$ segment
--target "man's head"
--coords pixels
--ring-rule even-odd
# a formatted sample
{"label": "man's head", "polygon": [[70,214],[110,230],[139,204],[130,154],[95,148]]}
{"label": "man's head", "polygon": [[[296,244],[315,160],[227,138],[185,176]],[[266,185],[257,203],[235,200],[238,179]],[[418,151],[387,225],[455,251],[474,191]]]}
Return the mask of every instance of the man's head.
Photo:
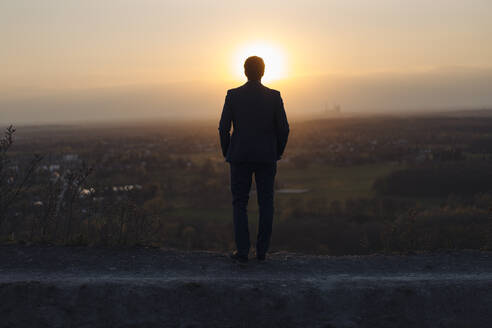
{"label": "man's head", "polygon": [[255,81],[260,81],[264,73],[265,66],[264,62],[262,58],[257,56],[252,56],[247,58],[244,64],[244,69],[246,77],[247,75],[248,80]]}

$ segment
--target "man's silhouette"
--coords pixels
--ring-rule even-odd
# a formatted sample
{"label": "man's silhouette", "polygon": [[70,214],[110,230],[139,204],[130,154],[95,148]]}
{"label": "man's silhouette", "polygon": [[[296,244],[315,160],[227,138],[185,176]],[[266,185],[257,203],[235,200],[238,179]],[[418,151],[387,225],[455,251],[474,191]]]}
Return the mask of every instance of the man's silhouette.
{"label": "man's silhouette", "polygon": [[[276,161],[280,159],[284,151],[288,139],[289,127],[280,92],[266,87],[260,83],[264,72],[265,66],[262,58],[253,55],[244,62],[244,70],[249,82],[237,88],[228,90],[220,120],[219,131],[222,151],[226,161],[230,163],[231,181],[231,188],[233,199],[234,232],[237,250],[230,257],[245,264],[248,260],[250,241],[248,225],[247,208],[253,173],[255,177],[259,209],[259,223],[256,247],[256,255],[258,260],[263,261],[268,250],[272,231],[273,216],[274,182],[277,167]],[[231,122],[233,126],[232,138],[230,134]]]}

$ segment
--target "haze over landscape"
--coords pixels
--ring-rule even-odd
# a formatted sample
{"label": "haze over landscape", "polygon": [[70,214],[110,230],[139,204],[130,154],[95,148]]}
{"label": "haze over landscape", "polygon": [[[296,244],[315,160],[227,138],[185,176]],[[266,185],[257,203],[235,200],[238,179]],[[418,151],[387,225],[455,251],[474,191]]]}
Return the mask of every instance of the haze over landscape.
{"label": "haze over landscape", "polygon": [[249,55],[264,55],[266,63],[265,85],[281,90],[288,113],[294,118],[318,113],[339,103],[344,113],[400,113],[413,111],[492,108],[492,33],[492,3],[488,1],[340,1],[250,1],[243,3],[219,1],[73,1],[53,0],[39,1],[15,0],[0,3],[0,38],[2,45],[0,56],[0,122],[18,124],[75,121],[100,121],[156,118],[215,119],[219,116],[226,90],[244,83],[242,60]]}
{"label": "haze over landscape", "polygon": [[361,327],[490,327],[492,287],[492,0],[483,0],[79,0],[1,0],[0,13],[0,327]]}

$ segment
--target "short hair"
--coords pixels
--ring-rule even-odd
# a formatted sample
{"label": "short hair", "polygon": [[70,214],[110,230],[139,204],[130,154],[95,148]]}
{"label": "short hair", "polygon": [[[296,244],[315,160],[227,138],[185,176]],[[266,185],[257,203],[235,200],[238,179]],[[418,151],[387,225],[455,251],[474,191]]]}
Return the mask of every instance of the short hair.
{"label": "short hair", "polygon": [[265,66],[264,62],[262,58],[257,56],[251,56],[246,59],[246,60],[244,64],[245,75],[251,80],[260,80],[264,74]]}

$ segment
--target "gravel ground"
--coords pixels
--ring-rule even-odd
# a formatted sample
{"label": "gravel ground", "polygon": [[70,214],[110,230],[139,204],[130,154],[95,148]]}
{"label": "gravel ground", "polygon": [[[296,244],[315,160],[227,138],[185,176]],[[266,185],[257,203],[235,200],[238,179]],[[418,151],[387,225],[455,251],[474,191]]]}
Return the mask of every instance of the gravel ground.
{"label": "gravel ground", "polygon": [[492,253],[473,251],[445,252],[409,255],[325,256],[312,256],[288,253],[277,253],[270,255],[265,264],[252,261],[244,268],[232,263],[225,254],[213,252],[185,252],[152,248],[107,249],[102,248],[42,246],[0,246],[0,327],[326,327],[492,327]]}

